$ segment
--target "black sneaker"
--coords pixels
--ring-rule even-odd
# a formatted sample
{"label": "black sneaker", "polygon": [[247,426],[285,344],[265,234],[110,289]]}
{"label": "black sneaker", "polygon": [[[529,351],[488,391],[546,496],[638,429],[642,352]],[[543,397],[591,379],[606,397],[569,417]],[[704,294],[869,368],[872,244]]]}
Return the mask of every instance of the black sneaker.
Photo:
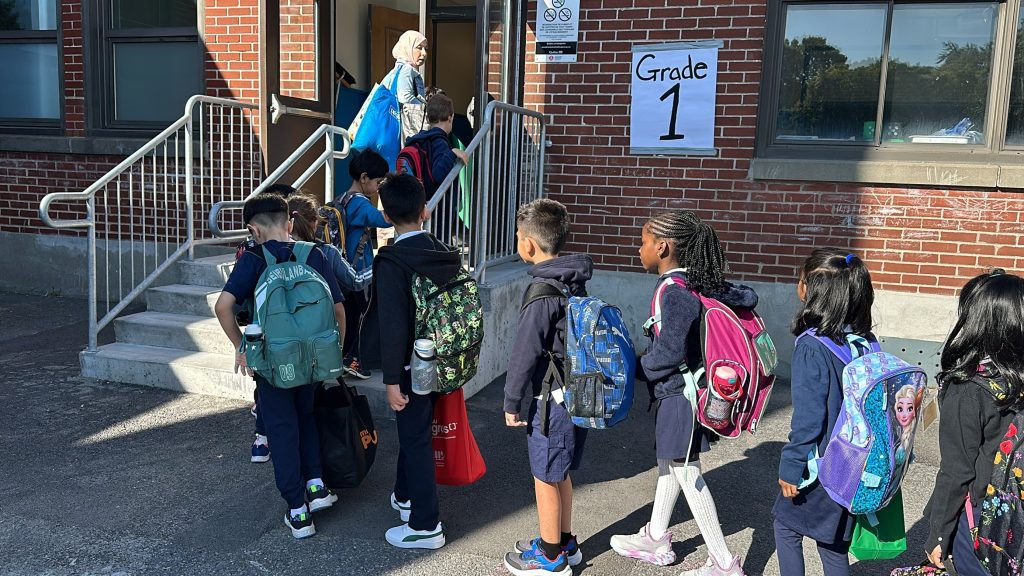
{"label": "black sneaker", "polygon": [[364,380],[368,379],[371,375],[369,371],[362,368],[358,359],[352,359],[351,362],[347,363],[344,368],[345,372],[357,378]]}
{"label": "black sneaker", "polygon": [[284,518],[284,522],[290,529],[293,536],[297,539],[302,539],[315,535],[315,527],[313,523],[312,515],[308,512],[303,512],[296,516],[292,516],[287,512]]}
{"label": "black sneaker", "polygon": [[316,485],[306,488],[306,499],[308,503],[310,512],[317,512],[330,507],[338,500],[338,496],[334,494],[324,486]]}

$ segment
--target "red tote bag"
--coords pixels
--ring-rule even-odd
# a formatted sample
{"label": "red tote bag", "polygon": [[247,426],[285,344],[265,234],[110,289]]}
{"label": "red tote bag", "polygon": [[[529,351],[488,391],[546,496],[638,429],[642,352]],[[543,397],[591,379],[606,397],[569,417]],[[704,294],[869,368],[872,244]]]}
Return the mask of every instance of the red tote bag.
{"label": "red tote bag", "polygon": [[454,392],[439,397],[435,404],[432,431],[433,436],[432,441],[435,458],[435,466],[436,480],[437,484],[457,486],[470,484],[480,479],[486,472],[486,466],[469,425],[464,398],[463,390],[459,389]]}

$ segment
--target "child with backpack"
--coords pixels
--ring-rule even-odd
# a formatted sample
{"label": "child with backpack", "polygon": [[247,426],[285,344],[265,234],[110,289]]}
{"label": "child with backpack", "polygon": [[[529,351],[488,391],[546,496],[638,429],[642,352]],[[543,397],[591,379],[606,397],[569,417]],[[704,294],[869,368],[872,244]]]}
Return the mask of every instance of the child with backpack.
{"label": "child with backpack", "polygon": [[661,311],[652,318],[649,348],[637,361],[637,378],[646,381],[655,411],[655,442],[659,473],[651,520],[635,534],[611,536],[611,548],[621,555],[658,565],[668,565],[675,561],[669,522],[680,492],[684,495],[708,548],[710,558],[703,567],[682,572],[682,576],[740,576],[744,574],[738,557],[730,552],[718,520],[715,503],[701,473],[699,454],[708,451],[716,435],[696,424],[694,407],[687,398],[685,373],[698,373],[704,363],[701,336],[702,305],[698,294],[709,296],[734,309],[752,310],[757,305],[757,295],[750,288],[729,284],[724,278],[726,259],[714,229],[687,211],[674,211],[655,216],[642,229],[640,253],[641,265],[649,272],[660,274],[651,309]]}
{"label": "child with backpack", "polygon": [[[397,171],[411,173],[422,183],[428,200],[432,197],[454,166],[456,161],[467,162],[467,156],[464,151],[452,147],[450,137],[454,120],[454,107],[450,98],[442,93],[433,96],[427,101],[425,112],[428,128],[408,138],[398,157]],[[434,211],[434,231],[437,238],[448,245],[452,240],[452,230],[454,214],[440,204]]]}
{"label": "child with backpack", "polygon": [[998,269],[970,280],[961,292],[957,319],[941,354],[939,446],[941,459],[933,493],[925,511],[929,529],[925,547],[930,563],[941,568],[951,561],[960,576],[1018,575],[1024,553],[1024,508],[1021,503],[1024,432],[1024,279]]}
{"label": "child with backpack", "polygon": [[446,286],[462,272],[460,255],[422,229],[423,222],[429,217],[422,185],[410,174],[391,174],[380,185],[380,194],[385,216],[395,227],[396,238],[392,246],[381,247],[374,265],[374,282],[371,288],[370,304],[361,329],[361,347],[367,362],[374,362],[378,353],[389,405],[395,410],[399,441],[399,452],[394,489],[390,504],[399,514],[402,524],[388,530],[385,535],[387,542],[396,547],[405,548],[437,549],[445,545],[445,537],[439,515],[432,436],[434,406],[439,393],[419,394],[413,393],[410,366],[418,326],[415,317],[418,308],[412,282],[422,276],[440,288]]}
{"label": "child with backpack", "polygon": [[346,260],[339,249],[332,244],[324,243],[319,240],[317,231],[322,228],[319,203],[317,199],[302,191],[287,197],[289,216],[292,223],[292,238],[300,241],[317,243],[329,261],[331,271],[343,293],[351,293],[365,290],[370,284],[372,279],[372,269],[368,270],[363,274],[357,274],[350,263]]}
{"label": "child with backpack", "polygon": [[[314,380],[322,380],[341,370],[341,357],[338,340],[345,323],[343,297],[322,251],[313,244],[291,241],[292,226],[286,201],[279,194],[261,193],[245,202],[243,219],[255,242],[239,259],[215,305],[215,312],[221,326],[236,350],[235,369],[255,378],[259,396],[259,412],[268,438],[274,447],[273,465],[276,484],[289,509],[283,520],[296,539],[316,534],[311,513],[331,507],[338,497],[325,487],[321,476],[319,440],[313,413]],[[243,335],[236,323],[234,305],[250,298],[257,302],[254,317]],[[303,304],[292,309],[288,304],[294,299]],[[289,286],[284,278],[295,280]],[[262,297],[254,300],[258,290]]]}
{"label": "child with backpack", "polygon": [[[569,576],[572,567],[582,562],[582,555],[572,529],[572,502],[573,488],[570,473],[579,466],[588,430],[575,426],[562,402],[556,400],[564,393],[559,387],[551,391],[548,399],[542,391],[551,363],[566,355],[566,316],[565,295],[586,296],[586,283],[592,276],[593,263],[588,255],[561,254],[568,237],[570,222],[565,206],[551,199],[540,199],[521,206],[516,216],[517,251],[524,262],[531,265],[527,273],[534,279],[525,296],[515,340],[511,351],[504,391],[505,424],[510,427],[526,427],[528,452],[535,490],[540,532],[538,537],[517,542],[514,550],[505,556],[505,567],[516,576],[552,574]],[[544,284],[555,287],[551,295],[531,299],[532,287]],[[523,398],[529,398],[526,421],[520,420]]]}
{"label": "child with backpack", "polygon": [[782,576],[802,576],[805,572],[802,544],[804,536],[815,540],[825,576],[842,576],[849,573],[848,552],[855,522],[852,514],[832,498],[818,479],[818,456],[824,455],[839,417],[844,397],[842,376],[846,365],[820,338],[828,338],[838,345],[846,346],[849,335],[859,336],[864,343],[873,342],[871,309],[874,297],[870,273],[861,259],[845,250],[826,248],[814,250],[805,262],[797,286],[797,295],[803,305],[793,324],[793,333],[798,337],[792,359],[791,389],[794,407],[788,445],[783,448],[779,469],[779,484],[782,490],[773,507],[775,542]]}
{"label": "child with backpack", "polygon": [[[374,150],[353,150],[351,154],[348,169],[353,181],[348,191],[329,205],[340,212],[343,225],[345,255],[359,277],[372,273],[374,253],[371,239],[376,228],[389,228],[393,226],[376,207],[376,200],[380,184],[389,170],[388,162]],[[360,319],[367,309],[368,302],[366,290],[356,290],[346,294],[345,306],[347,322],[345,342],[343,347],[345,372],[357,378],[366,380],[370,375],[360,364],[358,336]]]}

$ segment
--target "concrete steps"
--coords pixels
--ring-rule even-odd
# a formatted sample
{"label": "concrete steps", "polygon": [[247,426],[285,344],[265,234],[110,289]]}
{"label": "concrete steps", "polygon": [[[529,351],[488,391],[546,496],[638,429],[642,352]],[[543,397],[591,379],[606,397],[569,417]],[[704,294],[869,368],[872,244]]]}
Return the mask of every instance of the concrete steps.
{"label": "concrete steps", "polygon": [[[233,350],[214,315],[214,305],[234,263],[234,253],[229,253],[179,262],[173,272],[181,283],[151,288],[146,293],[147,311],[120,317],[114,321],[115,343],[81,354],[82,375],[93,378],[243,400],[252,399],[253,379],[233,373]],[[478,374],[465,388],[466,398],[470,397],[504,372],[518,316],[518,307],[527,278],[522,264],[510,264],[495,268],[480,285],[485,317],[485,337]],[[348,383],[355,386],[368,397],[372,408],[380,415],[391,416],[379,370],[368,381],[348,378]]]}

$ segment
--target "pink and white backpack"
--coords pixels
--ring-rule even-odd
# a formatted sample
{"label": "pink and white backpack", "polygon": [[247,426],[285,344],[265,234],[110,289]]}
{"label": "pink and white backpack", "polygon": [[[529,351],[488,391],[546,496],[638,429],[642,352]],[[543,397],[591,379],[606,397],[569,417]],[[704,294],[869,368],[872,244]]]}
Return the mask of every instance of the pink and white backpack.
{"label": "pink and white backpack", "polygon": [[[651,317],[644,326],[653,328],[655,334],[660,333],[661,315],[661,301],[664,290],[670,285],[675,284],[688,291],[701,301],[700,329],[703,355],[703,365],[693,373],[684,362],[681,368],[686,383],[685,395],[695,407],[697,422],[723,437],[736,438],[744,431],[754,433],[768,402],[775,380],[774,372],[778,361],[777,351],[761,317],[751,309],[733,309],[717,300],[701,294],[689,288],[683,279],[677,276],[668,276],[658,287],[652,300]],[[719,419],[713,427],[706,416],[707,405],[715,393],[708,384],[705,375],[712,375],[719,366],[728,366],[737,372],[740,389],[739,398],[732,402],[731,416],[724,427]]]}

